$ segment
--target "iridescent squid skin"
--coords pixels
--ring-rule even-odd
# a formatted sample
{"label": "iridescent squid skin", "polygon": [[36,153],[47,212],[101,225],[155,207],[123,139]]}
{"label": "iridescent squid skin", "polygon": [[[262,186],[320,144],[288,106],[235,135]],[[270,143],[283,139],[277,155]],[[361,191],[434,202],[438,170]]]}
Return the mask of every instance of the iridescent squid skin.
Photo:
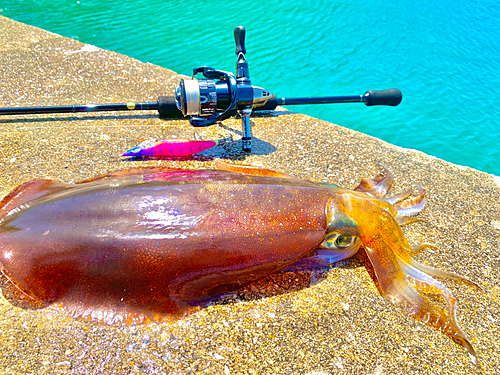
{"label": "iridescent squid skin", "polygon": [[[455,274],[425,266],[415,261],[409,253],[430,245],[410,246],[399,226],[416,220],[411,216],[421,211],[425,204],[425,191],[419,186],[419,197],[410,198],[408,194],[387,198],[386,194],[392,183],[392,175],[386,169],[373,179],[363,179],[354,191],[327,184],[318,184],[273,171],[251,167],[229,165],[218,161],[216,170],[179,170],[164,168],[139,168],[112,172],[73,185],[46,180],[38,180],[21,185],[0,202],[0,260],[3,294],[14,305],[27,308],[56,307],[69,316],[110,324],[135,324],[176,319],[196,310],[210,299],[223,293],[234,291],[281,270],[302,266],[317,267],[350,257],[363,247],[373,267],[378,284],[384,297],[414,318],[439,330],[464,347],[477,366],[477,355],[456,321],[456,300],[448,289],[431,276],[445,277],[475,284]],[[441,295],[448,304],[444,311],[433,304],[424,294]]]}

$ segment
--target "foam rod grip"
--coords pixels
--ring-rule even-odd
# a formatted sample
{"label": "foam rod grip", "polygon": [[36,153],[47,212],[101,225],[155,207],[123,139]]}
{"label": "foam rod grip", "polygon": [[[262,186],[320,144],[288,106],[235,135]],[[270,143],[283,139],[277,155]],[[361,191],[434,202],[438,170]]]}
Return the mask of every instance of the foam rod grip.
{"label": "foam rod grip", "polygon": [[402,92],[398,89],[391,89],[389,90],[384,90],[378,91],[370,90],[366,92],[364,96],[366,98],[364,103],[368,106],[381,105],[396,106],[400,104],[402,100]]}

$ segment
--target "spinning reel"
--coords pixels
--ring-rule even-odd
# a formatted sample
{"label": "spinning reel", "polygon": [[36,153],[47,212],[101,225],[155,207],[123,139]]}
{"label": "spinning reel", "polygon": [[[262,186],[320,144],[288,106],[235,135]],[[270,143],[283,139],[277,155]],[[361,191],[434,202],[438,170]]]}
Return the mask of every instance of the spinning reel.
{"label": "spinning reel", "polygon": [[[377,105],[397,106],[402,101],[402,92],[397,89],[378,91],[369,90],[364,95],[287,98],[278,98],[267,90],[257,86],[253,86],[250,81],[248,63],[245,57],[245,28],[239,25],[234,31],[237,58],[236,67],[236,74],[204,66],[193,69],[193,79],[182,79],[175,91],[175,97],[160,96],[157,102],[92,105],[55,106],[47,107],[0,108],[0,115],[87,112],[111,111],[148,110],[157,110],[161,118],[171,119],[189,117],[191,125],[198,127],[204,127],[212,125],[230,117],[237,115],[241,116],[242,122],[242,146],[244,151],[250,152],[252,136],[249,117],[254,110],[273,110],[279,105],[317,104],[336,103],[363,102],[368,106]],[[195,79],[196,75],[201,73],[205,79]]]}
{"label": "spinning reel", "polygon": [[[252,86],[249,76],[248,63],[245,58],[245,29],[241,25],[234,30],[237,57],[236,70],[236,78],[232,73],[214,69],[206,66],[194,68],[192,80],[181,80],[180,84],[176,89],[175,99],[177,108],[181,111],[184,116],[191,116],[190,121],[191,125],[198,127],[209,126],[228,118],[238,113],[242,119],[242,142],[244,151],[251,151],[251,142],[252,136],[249,118],[254,107],[264,106],[272,95],[269,91],[257,86]],[[195,80],[194,77],[201,72],[206,79]]]}

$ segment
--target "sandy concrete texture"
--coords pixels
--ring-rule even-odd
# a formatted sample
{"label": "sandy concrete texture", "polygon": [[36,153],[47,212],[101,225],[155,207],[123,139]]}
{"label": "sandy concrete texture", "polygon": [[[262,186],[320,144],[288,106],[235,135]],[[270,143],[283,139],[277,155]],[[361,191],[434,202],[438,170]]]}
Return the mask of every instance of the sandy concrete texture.
{"label": "sandy concrete texture", "polygon": [[[382,298],[365,266],[363,253],[353,258],[336,265],[312,285],[299,274],[280,275],[248,288],[230,303],[218,303],[175,323],[125,327],[112,327],[76,321],[50,309],[33,311],[17,308],[0,298],[0,373],[11,374],[304,374],[477,374],[464,350],[442,334],[410,318]],[[254,148],[251,156],[241,153],[241,125],[238,119],[225,120],[222,125],[197,130],[204,139],[233,136],[234,142],[186,160],[132,160],[120,157],[121,153],[147,139],[192,139],[194,130],[186,120],[167,121],[157,118],[156,112],[123,112],[11,116],[0,118],[0,197],[4,196],[19,184],[34,179],[51,179],[64,182],[76,182],[107,171],[132,167],[161,165],[186,168],[212,168],[214,156],[235,163],[258,165],[315,181],[335,183],[352,189],[361,178],[373,176],[378,172],[377,163],[385,166],[395,174],[394,194],[413,189],[418,182],[428,190],[428,205],[419,217],[425,220],[403,228],[410,243],[432,243],[440,250],[426,250],[414,256],[423,263],[456,272],[478,283],[487,293],[482,293],[465,284],[446,282],[459,301],[458,319],[478,352],[484,374],[500,373],[500,310],[498,281],[500,277],[500,178],[470,168],[458,166],[413,150],[399,148],[372,137],[297,113],[280,111],[252,117]],[[155,101],[159,95],[172,95],[181,77],[172,71],[0,17],[0,107]],[[387,108],[387,116],[401,108]]]}

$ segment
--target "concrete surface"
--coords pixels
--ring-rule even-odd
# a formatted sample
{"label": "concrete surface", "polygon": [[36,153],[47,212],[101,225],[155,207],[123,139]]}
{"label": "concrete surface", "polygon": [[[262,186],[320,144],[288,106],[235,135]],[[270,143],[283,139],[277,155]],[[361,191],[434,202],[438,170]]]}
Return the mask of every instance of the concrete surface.
{"label": "concrete surface", "polygon": [[[73,320],[51,310],[28,311],[13,307],[2,298],[0,302],[0,373],[11,374],[142,374],[338,374],[468,374],[476,372],[465,351],[442,334],[410,318],[382,299],[360,254],[332,268],[322,281],[312,286],[298,274],[291,280],[270,279],[241,293],[239,301],[211,306],[177,323],[127,327],[109,327]],[[428,205],[420,216],[424,221],[404,228],[411,243],[427,242],[438,246],[440,250],[422,252],[415,257],[426,264],[457,272],[480,284],[488,293],[483,294],[466,285],[447,283],[459,301],[459,320],[477,351],[485,374],[500,372],[499,326],[500,322],[499,286],[500,178],[465,167],[457,166],[413,150],[403,149],[369,136],[300,114],[277,112],[251,119],[255,138],[253,154],[246,156],[240,152],[241,145],[238,141],[188,160],[163,160],[133,161],[119,156],[122,152],[147,139],[193,138],[193,128],[185,121],[159,120],[154,112],[9,116],[0,118],[0,198],[19,184],[34,179],[52,179],[65,182],[75,182],[107,171],[135,166],[164,165],[179,167],[211,167],[214,156],[273,169],[316,181],[326,181],[353,188],[362,177],[376,175],[377,163],[387,166],[395,175],[395,193],[414,187],[417,181],[428,190]],[[0,17],[0,107],[141,101],[155,101],[159,95],[172,95],[180,76],[171,71]],[[239,120],[231,119],[219,125],[197,131],[206,140],[232,134],[237,141],[241,128]],[[387,116],[398,109],[387,108]]]}

